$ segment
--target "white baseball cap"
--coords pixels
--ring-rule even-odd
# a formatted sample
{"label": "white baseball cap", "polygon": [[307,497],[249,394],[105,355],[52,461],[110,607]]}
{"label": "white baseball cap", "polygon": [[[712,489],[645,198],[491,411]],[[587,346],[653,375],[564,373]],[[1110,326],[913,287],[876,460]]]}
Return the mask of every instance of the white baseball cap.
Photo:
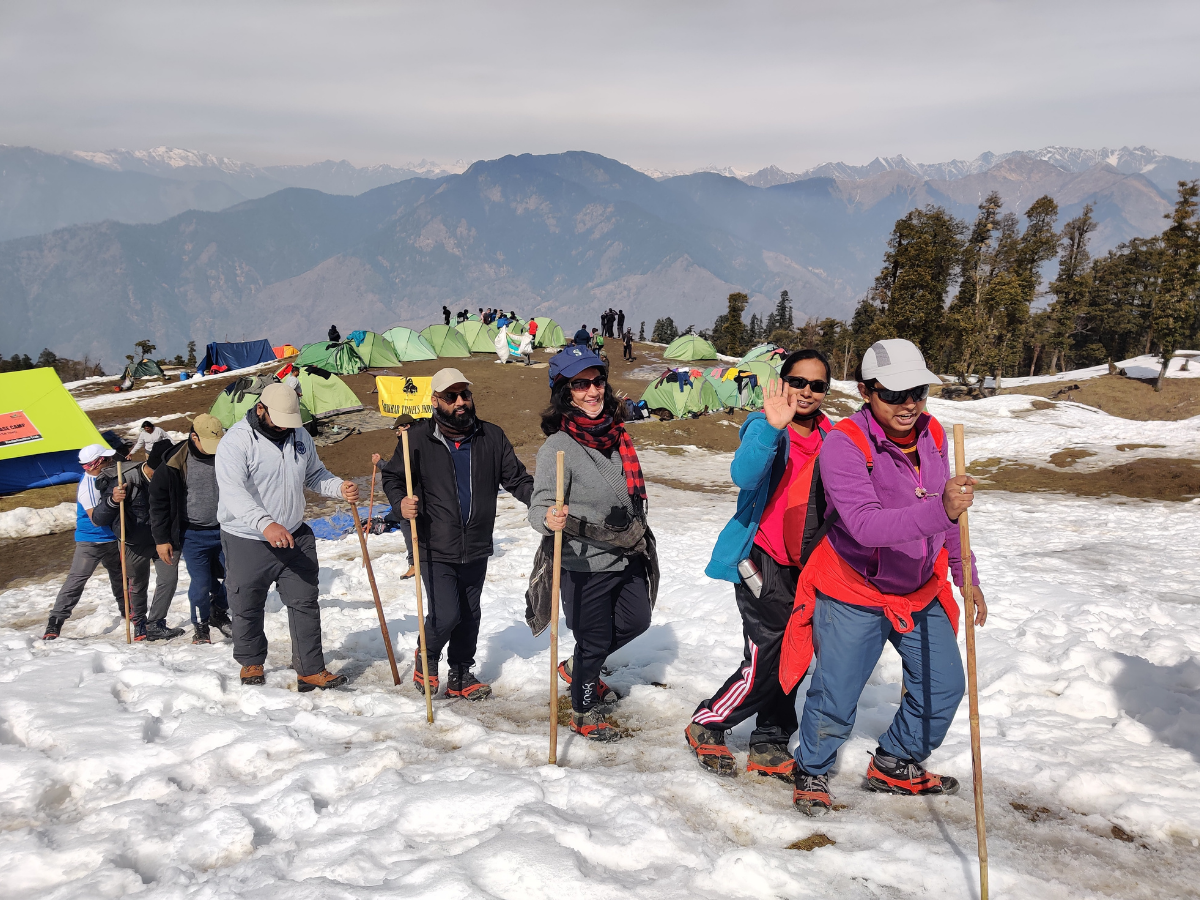
{"label": "white baseball cap", "polygon": [[111,457],[115,455],[115,451],[109,447],[101,444],[91,444],[86,446],[79,451],[78,460],[81,465],[87,465],[103,457]]}
{"label": "white baseball cap", "polygon": [[864,354],[861,367],[864,380],[876,379],[886,390],[904,390],[925,384],[942,385],[941,379],[927,368],[923,355],[916,345],[905,339],[889,339],[874,342]]}
{"label": "white baseball cap", "polygon": [[299,400],[294,390],[282,383],[273,383],[264,388],[260,396],[260,401],[268,410],[272,423],[278,428],[298,428],[304,426],[300,410]]}

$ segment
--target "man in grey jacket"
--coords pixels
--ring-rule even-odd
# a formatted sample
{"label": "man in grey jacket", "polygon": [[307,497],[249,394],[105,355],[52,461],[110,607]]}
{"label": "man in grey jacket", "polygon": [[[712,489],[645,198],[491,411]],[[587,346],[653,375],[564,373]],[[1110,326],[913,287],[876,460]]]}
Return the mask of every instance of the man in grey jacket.
{"label": "man in grey jacket", "polygon": [[303,428],[298,398],[293,390],[281,383],[265,387],[257,405],[227,431],[217,448],[215,468],[219,492],[218,515],[225,558],[227,596],[233,623],[234,658],[242,664],[241,681],[248,686],[265,684],[264,666],[269,646],[263,629],[266,595],[273,583],[288,609],[293,661],[300,692],[341,686],[348,679],[325,670],[318,598],[318,564],[314,533],[303,521],[306,488],[327,497],[358,501],[358,487],[333,475],[318,458],[312,439]]}

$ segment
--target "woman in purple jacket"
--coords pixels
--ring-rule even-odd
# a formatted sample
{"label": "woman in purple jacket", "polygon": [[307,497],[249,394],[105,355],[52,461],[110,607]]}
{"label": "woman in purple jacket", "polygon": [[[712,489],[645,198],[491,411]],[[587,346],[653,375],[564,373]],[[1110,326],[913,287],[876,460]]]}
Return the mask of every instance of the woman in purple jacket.
{"label": "woman in purple jacket", "polygon": [[[869,789],[907,795],[955,793],[958,781],[926,771],[921,763],[942,743],[964,693],[964,675],[956,639],[957,611],[945,580],[946,556],[956,585],[963,581],[957,519],[972,503],[974,479],[964,475],[950,477],[944,431],[924,410],[930,384],[940,384],[915,345],[904,339],[877,341],[865,353],[857,374],[858,389],[867,404],[828,435],[821,454],[821,472],[830,510],[837,512],[827,539],[808,560],[797,604],[812,596],[812,642],[816,659],[800,719],[794,804],[805,814],[820,815],[832,808],[827,779],[839,749],[852,732],[858,699],[888,641],[902,656],[906,693],[888,730],[881,737],[867,771]],[[976,624],[983,625],[988,611],[981,591],[976,588]]]}

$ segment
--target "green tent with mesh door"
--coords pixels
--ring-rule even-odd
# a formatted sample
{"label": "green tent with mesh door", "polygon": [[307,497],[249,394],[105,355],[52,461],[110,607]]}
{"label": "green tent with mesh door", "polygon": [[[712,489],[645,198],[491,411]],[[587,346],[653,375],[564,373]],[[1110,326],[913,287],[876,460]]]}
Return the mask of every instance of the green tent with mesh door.
{"label": "green tent with mesh door", "polygon": [[437,354],[421,334],[409,328],[401,326],[396,326],[384,332],[383,336],[392,346],[398,359],[402,362],[407,362],[437,359]]}
{"label": "green tent with mesh door", "polygon": [[338,342],[320,342],[304,345],[293,365],[298,368],[309,365],[314,365],[336,374],[356,374],[365,370],[368,366],[357,350],[352,340]]}
{"label": "green tent with mesh door", "polygon": [[344,381],[335,374],[314,366],[297,369],[294,373],[300,382],[302,393],[301,401],[302,409],[317,419],[334,414],[361,409],[363,404]]}
{"label": "green tent with mesh door", "polygon": [[456,326],[456,330],[462,335],[471,352],[476,353],[495,353],[495,340],[498,333],[497,329],[478,320],[470,320]]}
{"label": "green tent with mesh door", "polygon": [[691,414],[717,410],[725,408],[711,380],[703,376],[691,379],[690,383],[681,386],[678,380],[667,380],[678,373],[668,371],[658,378],[646,389],[641,398],[650,410],[665,409],[678,419]]}
{"label": "green tent with mesh door", "polygon": [[668,346],[663,354],[665,359],[684,361],[697,360],[717,360],[716,350],[711,343],[696,334],[686,334],[679,337]]}
{"label": "green tent with mesh door", "polygon": [[788,354],[787,350],[772,343],[765,343],[754,347],[743,356],[737,365],[743,365],[750,362],[758,360],[769,363],[778,369]]}
{"label": "green tent with mesh door", "polygon": [[391,367],[401,367],[401,362],[390,342],[383,336],[374,332],[355,332],[349,337],[356,350],[368,369]]}
{"label": "green tent with mesh door", "polygon": [[426,327],[420,334],[434,351],[439,358],[464,358],[470,356],[471,350],[462,334],[455,327],[442,324],[437,324]]}
{"label": "green tent with mesh door", "polygon": [[565,346],[566,342],[562,328],[554,319],[547,317],[535,317],[532,321],[536,322],[538,327],[534,342],[534,346],[538,348],[553,348]]}

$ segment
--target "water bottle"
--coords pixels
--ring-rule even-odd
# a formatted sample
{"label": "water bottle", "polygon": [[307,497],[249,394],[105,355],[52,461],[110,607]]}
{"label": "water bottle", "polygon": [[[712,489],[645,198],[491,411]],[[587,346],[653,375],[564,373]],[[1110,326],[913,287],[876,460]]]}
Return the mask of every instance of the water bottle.
{"label": "water bottle", "polygon": [[760,598],[763,586],[763,581],[761,573],[759,569],[751,559],[747,558],[738,563],[737,569],[743,580],[743,582],[755,598]]}

